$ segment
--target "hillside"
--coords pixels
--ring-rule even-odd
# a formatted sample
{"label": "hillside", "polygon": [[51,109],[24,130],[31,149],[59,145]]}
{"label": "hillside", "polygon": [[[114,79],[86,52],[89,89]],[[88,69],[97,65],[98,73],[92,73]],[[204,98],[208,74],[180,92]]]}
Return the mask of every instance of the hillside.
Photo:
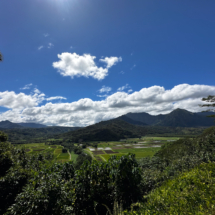
{"label": "hillside", "polygon": [[122,120],[128,123],[135,125],[140,125],[145,126],[149,124],[138,121],[132,119],[124,115],[122,116],[121,116],[115,119],[117,119]]}
{"label": "hillside", "polygon": [[18,128],[22,128],[22,126],[15,123],[9,122],[11,121],[5,120],[7,121],[1,121],[0,124],[0,130],[2,128],[7,129]]}
{"label": "hillside", "polygon": [[107,141],[118,140],[126,138],[138,137],[146,135],[171,135],[175,134],[180,135],[197,135],[201,133],[204,129],[205,128],[184,128],[174,127],[152,126],[140,126],[131,124],[125,121],[118,118],[106,121],[103,121],[80,129],[76,131],[73,131],[66,133],[58,135],[55,137],[58,138],[69,139],[75,142],[78,142],[79,140],[86,141]]}
{"label": "hillside", "polygon": [[167,127],[165,126],[174,127],[206,127],[213,126],[214,124],[214,119],[207,117],[207,115],[211,115],[212,114],[208,112],[200,113],[193,113],[186,110],[180,109],[179,108],[175,110],[168,114],[162,115],[162,114],[154,116],[147,113],[129,113],[125,115],[121,116],[122,117],[126,116],[128,118],[132,119],[132,120],[141,122],[153,126],[162,126]]}
{"label": "hillside", "polygon": [[35,123],[18,123],[16,124],[20,125],[24,127],[33,128],[43,128],[48,127],[46,125]]}
{"label": "hillside", "polygon": [[36,128],[25,128],[19,129],[21,128],[7,129],[2,129],[9,137],[9,141],[15,144],[20,143],[24,143],[33,142],[31,141],[37,142],[37,141],[41,142],[41,138],[44,139],[51,138],[55,135],[60,134],[67,132],[76,130],[80,128],[81,127],[68,127],[52,126],[54,127]]}

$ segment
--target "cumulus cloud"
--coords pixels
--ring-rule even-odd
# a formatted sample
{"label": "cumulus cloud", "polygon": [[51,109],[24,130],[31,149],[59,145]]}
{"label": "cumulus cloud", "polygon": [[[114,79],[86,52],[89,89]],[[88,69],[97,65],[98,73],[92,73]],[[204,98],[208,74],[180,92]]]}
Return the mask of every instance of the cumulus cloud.
{"label": "cumulus cloud", "polygon": [[215,95],[215,86],[181,84],[170,89],[166,89],[161,86],[152,86],[147,88],[143,88],[139,91],[134,92],[130,94],[125,92],[119,91],[107,97],[100,101],[94,101],[88,98],[81,99],[73,102],[47,103],[41,106],[40,102],[45,100],[45,95],[41,93],[36,93],[29,95],[22,93],[17,94],[13,92],[0,92],[0,106],[6,107],[12,109],[0,114],[1,120],[9,120],[13,122],[36,122],[50,125],[73,126],[86,126],[104,120],[106,120],[120,116],[129,112],[146,112],[154,115],[161,114],[165,114],[170,112],[177,108],[182,108],[194,112],[199,112],[205,109],[198,106],[202,103],[201,98],[211,95]]}
{"label": "cumulus cloud", "polygon": [[6,107],[7,108],[16,110],[17,109],[21,109],[38,106],[40,102],[41,103],[44,100],[45,94],[42,93],[40,94],[35,93],[31,95],[27,95],[23,93],[16,94],[14,91],[6,91],[4,92],[0,92],[0,106]]}
{"label": "cumulus cloud", "polygon": [[100,59],[100,61],[106,63],[107,64],[107,68],[109,68],[116,64],[117,62],[121,62],[122,60],[122,58],[121,57],[117,58],[119,57],[105,57],[104,59]]}
{"label": "cumulus cloud", "polygon": [[42,50],[40,49],[44,48],[44,46],[40,46],[39,45],[38,50]]}
{"label": "cumulus cloud", "polygon": [[103,85],[105,86],[101,86],[103,87],[98,91],[101,93],[107,92],[105,93],[107,93],[111,91],[112,89],[113,88]]}
{"label": "cumulus cloud", "polygon": [[57,69],[59,73],[63,76],[69,76],[72,78],[76,77],[74,76],[80,77],[82,76],[88,78],[88,77],[92,77],[95,79],[101,80],[105,78],[108,74],[108,72],[109,68],[116,64],[118,62],[122,60],[121,58],[113,57],[101,59],[99,60],[107,64],[107,68],[99,67],[97,66],[95,62],[96,57],[89,54],[85,54],[81,56],[75,53],[71,53],[65,52],[66,53],[58,54],[59,61],[53,63],[53,67]]}
{"label": "cumulus cloud", "polygon": [[32,85],[32,83],[28,84],[27,84],[22,88],[19,89],[23,90],[30,89],[30,88]]}

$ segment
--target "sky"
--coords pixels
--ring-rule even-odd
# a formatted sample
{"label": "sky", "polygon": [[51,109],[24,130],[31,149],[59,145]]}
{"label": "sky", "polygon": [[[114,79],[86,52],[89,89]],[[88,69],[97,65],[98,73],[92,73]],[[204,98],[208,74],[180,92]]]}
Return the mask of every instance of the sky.
{"label": "sky", "polygon": [[24,0],[20,1],[14,0],[2,1],[0,3],[1,22],[0,27],[0,51],[3,56],[3,60],[0,64],[0,121],[7,120],[14,122],[33,122],[47,125],[72,126],[85,126],[120,116],[129,112],[146,112],[153,115],[169,113],[178,107],[193,112],[199,112],[203,110],[198,104],[202,104],[201,99],[209,95],[215,95],[215,0],[191,0],[187,1],[157,0]]}

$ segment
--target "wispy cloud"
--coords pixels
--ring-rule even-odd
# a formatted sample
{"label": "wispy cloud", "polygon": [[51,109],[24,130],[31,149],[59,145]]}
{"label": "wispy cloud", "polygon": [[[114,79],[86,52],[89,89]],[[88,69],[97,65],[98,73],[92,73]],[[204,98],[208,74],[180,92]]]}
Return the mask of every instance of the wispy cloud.
{"label": "wispy cloud", "polygon": [[46,99],[47,101],[56,100],[60,99],[61,101],[61,99],[66,100],[67,98],[60,96],[56,96],[54,97],[50,97]]}
{"label": "wispy cloud", "polygon": [[43,37],[48,37],[50,35],[47,33],[42,34],[45,36]]}
{"label": "wispy cloud", "polygon": [[112,89],[113,88],[103,85],[101,89],[100,88],[99,92],[102,93],[106,92],[107,93],[111,91]]}
{"label": "wispy cloud", "polygon": [[108,94],[104,94],[102,95],[97,95],[97,97],[102,97],[102,98],[110,96]]}
{"label": "wispy cloud", "polygon": [[40,46],[39,45],[38,50],[42,50],[40,49],[44,48],[44,46]]}
{"label": "wispy cloud", "polygon": [[131,68],[130,70],[133,70],[136,66],[136,64],[134,64]]}
{"label": "wispy cloud", "polygon": [[22,88],[19,89],[23,90],[30,89],[32,85],[32,83],[28,84],[27,84]]}
{"label": "wispy cloud", "polygon": [[122,71],[121,70],[120,74],[124,74],[126,72]]}
{"label": "wispy cloud", "polygon": [[124,91],[126,89],[132,88],[128,85],[130,84],[127,84],[123,86],[118,88],[117,91]]}
{"label": "wispy cloud", "polygon": [[47,48],[50,48],[54,46],[54,44],[50,43],[49,42]]}

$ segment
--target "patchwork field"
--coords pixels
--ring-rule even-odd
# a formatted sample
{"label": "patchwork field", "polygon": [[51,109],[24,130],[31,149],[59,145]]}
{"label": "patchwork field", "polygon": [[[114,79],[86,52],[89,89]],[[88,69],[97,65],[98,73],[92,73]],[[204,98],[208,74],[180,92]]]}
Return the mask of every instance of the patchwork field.
{"label": "patchwork field", "polygon": [[178,137],[144,137],[140,138],[131,138],[124,140],[119,141],[103,142],[98,142],[98,146],[97,148],[89,147],[87,149],[91,156],[95,159],[99,161],[107,161],[110,157],[114,155],[121,156],[131,153],[135,154],[137,159],[139,159],[145,157],[152,156],[159,150],[162,145],[168,142],[172,142],[177,140],[181,138]]}
{"label": "patchwork field", "polygon": [[[43,143],[33,143],[31,144],[21,144],[17,146],[20,147],[20,148],[24,146],[27,153],[31,154],[35,154],[44,153],[50,152],[54,154],[54,160],[56,160],[58,162],[65,162],[70,161],[70,154],[68,153],[62,153],[62,151],[63,147],[59,145],[46,145]],[[75,160],[77,157],[77,155],[73,154],[71,154],[71,160]]]}

